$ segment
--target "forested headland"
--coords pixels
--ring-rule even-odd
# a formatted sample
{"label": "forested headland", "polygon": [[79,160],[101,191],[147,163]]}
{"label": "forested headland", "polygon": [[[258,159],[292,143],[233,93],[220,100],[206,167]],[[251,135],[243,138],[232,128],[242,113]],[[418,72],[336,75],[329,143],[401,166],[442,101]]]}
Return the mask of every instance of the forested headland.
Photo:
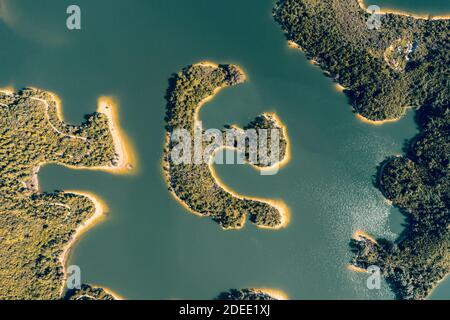
{"label": "forested headland", "polygon": [[[167,93],[166,140],[164,151],[163,166],[169,189],[190,211],[202,216],[209,216],[221,226],[226,229],[234,229],[243,227],[248,213],[252,222],[261,227],[276,228],[286,224],[287,214],[284,208],[273,203],[269,200],[261,200],[244,197],[225,189],[214,175],[211,165],[215,151],[223,148],[223,146],[218,146],[214,148],[206,160],[195,163],[194,155],[189,155],[187,162],[175,163],[170,155],[177,144],[173,139],[175,130],[184,129],[194,136],[195,125],[198,111],[204,103],[213,97],[216,92],[222,88],[236,85],[245,81],[245,75],[238,67],[231,65],[215,65],[211,63],[199,63],[186,68],[176,75],[169,81],[170,85]],[[279,129],[280,145],[278,159],[284,159],[287,155],[288,149],[287,138],[282,129],[282,125],[274,116],[263,114],[250,123],[246,128]],[[267,165],[259,162],[255,166],[263,167]],[[238,133],[243,129],[234,128]],[[206,140],[200,143],[207,145]],[[270,135],[267,142],[270,144]]]}
{"label": "forested headland", "polygon": [[60,299],[64,288],[64,256],[77,230],[93,217],[99,210],[91,199],[81,194],[61,191],[53,193],[40,193],[37,174],[41,165],[51,163],[66,165],[81,168],[104,167],[114,167],[117,162],[117,156],[107,116],[101,113],[94,113],[86,117],[86,121],[81,126],[74,126],[64,123],[58,110],[60,106],[57,97],[48,92],[35,89],[26,89],[16,92],[0,91],[0,258],[0,299]]}
{"label": "forested headland", "polygon": [[345,92],[357,113],[369,120],[376,121],[400,119],[410,107],[418,108],[416,117],[420,132],[409,144],[407,152],[404,156],[387,159],[380,167],[376,183],[385,196],[407,216],[407,225],[401,237],[393,243],[383,239],[373,240],[360,235],[350,243],[355,255],[351,264],[364,269],[372,265],[380,267],[383,275],[399,299],[425,299],[432,290],[450,271],[450,110],[449,106],[450,22],[444,19],[420,19],[406,15],[388,14],[381,15],[381,28],[369,29],[365,23],[371,14],[362,9],[357,0],[287,0],[278,2],[274,10],[274,17],[286,32],[287,39],[295,43],[331,77],[345,88]]}

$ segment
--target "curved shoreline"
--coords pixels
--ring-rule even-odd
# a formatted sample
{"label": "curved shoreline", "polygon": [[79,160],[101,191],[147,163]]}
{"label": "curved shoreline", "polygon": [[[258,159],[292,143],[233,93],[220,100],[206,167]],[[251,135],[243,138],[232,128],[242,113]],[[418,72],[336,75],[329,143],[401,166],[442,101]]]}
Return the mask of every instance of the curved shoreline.
{"label": "curved shoreline", "polygon": [[[384,15],[391,14],[399,15],[404,16],[411,17],[416,19],[429,20],[446,20],[450,19],[450,13],[442,15],[424,14],[413,13],[400,10],[396,9],[386,8],[385,9],[381,9],[381,10],[378,14]],[[368,8],[365,3],[367,1],[363,0],[358,0],[358,3],[361,9],[368,13],[372,13],[372,12],[368,10]]]}
{"label": "curved shoreline", "polygon": [[356,116],[357,119],[362,122],[365,123],[372,125],[377,126],[383,125],[387,123],[393,123],[397,122],[403,118],[398,118],[382,120],[372,120],[368,119],[361,115],[362,114],[357,113]]}
{"label": "curved shoreline", "polygon": [[[118,157],[118,163],[114,166],[105,166],[93,167],[79,166],[57,163],[55,164],[76,170],[80,170],[103,171],[116,174],[128,174],[135,170],[136,160],[134,149],[128,138],[123,132],[120,127],[118,117],[117,103],[112,97],[104,96],[100,96],[98,100],[97,112],[104,114],[107,117],[109,130],[113,139],[114,149]],[[86,197],[94,204],[94,214],[89,219],[77,226],[71,238],[64,247],[62,252],[58,259],[61,264],[63,269],[64,281],[60,290],[60,294],[62,295],[66,286],[65,282],[67,277],[66,268],[71,249],[83,234],[100,222],[105,218],[105,214],[108,210],[106,203],[95,194],[87,191],[71,190],[64,190],[64,193],[70,193]],[[60,121],[64,121],[62,109],[62,103],[59,97],[54,93],[42,90],[49,93],[55,103],[58,117]],[[40,169],[44,163],[40,163],[34,170],[34,175],[33,179],[38,182],[37,176]],[[14,94],[14,88],[7,87],[0,90],[2,92],[9,94]],[[113,293],[111,289],[103,288],[115,298],[119,300],[123,299],[120,295]],[[39,184],[37,183],[37,191],[41,190]],[[48,102],[44,101],[48,106]]]}
{"label": "curved shoreline", "polygon": [[[356,230],[352,236],[352,240],[353,239],[357,241],[363,241],[363,238],[376,244],[378,244],[378,242],[373,237],[361,230]],[[347,264],[347,269],[354,272],[361,273],[369,273],[366,269],[359,267],[356,266],[352,264]]]}
{"label": "curved shoreline", "polygon": [[[208,165],[210,173],[218,186],[233,196],[241,200],[247,199],[262,202],[270,205],[276,208],[280,213],[282,221],[281,224],[274,227],[258,226],[256,227],[263,229],[268,229],[277,230],[286,227],[290,221],[290,211],[287,205],[282,200],[260,198],[243,196],[232,190],[223,183],[217,174],[213,166],[216,153],[228,149],[236,150],[233,148],[222,146],[224,147],[217,148],[211,156]],[[267,113],[273,116],[278,125],[281,127],[286,138],[287,147],[285,156],[283,160],[272,166],[267,168],[262,168],[252,165],[251,166],[259,171],[272,170],[275,168],[280,168],[290,161],[290,143],[287,135],[286,128],[278,117],[273,113]],[[220,91],[227,86],[221,86],[214,89],[212,94],[206,97],[200,101],[194,113],[194,121],[199,123],[199,115],[200,111],[205,104],[213,100]],[[168,189],[177,202],[190,212],[198,216],[203,217],[207,216],[194,211],[174,193],[170,186],[170,177],[167,173],[163,171]],[[218,68],[219,64],[208,61],[203,61],[192,65],[195,66]],[[241,227],[232,229],[239,230],[245,226],[248,214],[242,216]],[[241,73],[245,77],[244,81],[248,80],[247,76],[239,66],[234,65]],[[166,134],[166,138],[165,145],[167,146],[170,138],[169,134]],[[164,168],[168,166],[163,157],[162,166]],[[220,227],[224,230],[229,230],[229,228]]]}
{"label": "curved shoreline", "polygon": [[111,166],[99,166],[95,167],[75,166],[62,164],[62,165],[75,170],[83,170],[98,171],[98,170],[114,174],[124,175],[125,174],[137,174],[137,159],[135,151],[130,140],[121,129],[119,124],[118,105],[114,98],[107,96],[102,96],[98,98],[98,103],[97,112],[105,115],[108,119],[110,132],[112,136],[115,150],[118,156],[118,161],[117,165]]}
{"label": "curved shoreline", "polygon": [[[128,138],[120,128],[118,117],[118,105],[112,97],[102,96],[98,98],[97,112],[105,114],[108,119],[109,125],[109,129],[113,139],[114,147],[115,151],[118,155],[118,164],[114,166],[86,167],[80,166],[62,165],[71,169],[80,170],[98,170],[116,174],[128,174],[132,171],[135,171],[136,159],[134,151]],[[92,217],[77,227],[71,239],[65,246],[59,259],[63,267],[64,278],[67,278],[66,267],[72,246],[78,241],[83,234],[103,220],[108,209],[107,205],[103,200],[93,193],[78,190],[72,191],[68,190],[64,193],[71,193],[87,197],[94,204],[95,210]],[[61,108],[61,102],[57,96],[52,94],[57,106],[58,116],[63,122],[63,114]],[[118,300],[124,300],[121,296],[106,288],[101,287],[108,293]],[[61,294],[64,292],[65,282],[64,282],[61,289]]]}
{"label": "curved shoreline", "polygon": [[[98,98],[98,104],[96,112],[104,114],[107,117],[109,130],[113,139],[114,149],[118,157],[118,163],[113,166],[92,166],[92,167],[72,165],[54,162],[39,163],[37,167],[34,171],[36,175],[40,170],[41,166],[45,164],[56,164],[74,170],[103,171],[109,173],[121,175],[137,173],[137,158],[135,150],[130,140],[122,130],[119,124],[118,105],[114,98],[109,96],[102,96]],[[51,96],[55,103],[58,117],[60,121],[64,122],[64,118],[62,110],[62,103],[60,98],[54,93],[36,88],[29,87],[33,89],[47,92]],[[14,89],[10,86],[5,88],[0,88],[0,92],[12,95],[15,93]],[[47,102],[41,99],[36,99],[43,102],[48,106]],[[34,179],[37,180],[36,176]]]}
{"label": "curved shoreline", "polygon": [[[290,211],[287,205],[283,201],[274,199],[268,199],[253,197],[249,197],[240,194],[225,185],[217,174],[214,168],[215,153],[228,149],[236,150],[225,146],[215,150],[214,154],[211,156],[208,164],[211,174],[216,182],[221,188],[235,197],[242,200],[247,199],[266,203],[276,208],[280,213],[282,217],[282,223],[275,227],[257,226],[258,228],[276,230],[284,228],[290,223]],[[281,127],[286,138],[286,143],[287,147],[285,156],[283,160],[272,166],[267,168],[260,168],[254,165],[250,165],[260,172],[273,170],[275,168],[280,168],[285,165],[290,161],[290,142],[287,134],[287,130],[279,118],[275,113],[267,113],[273,116],[278,125]],[[213,92],[213,94],[201,100],[195,111],[194,120],[199,122],[199,113],[202,107],[207,103],[213,100],[215,97],[225,86],[216,88]],[[216,63],[205,61],[194,65],[207,66],[217,68],[220,66]],[[247,219],[247,214],[243,218],[242,226],[239,228],[234,228],[238,230],[243,228]],[[236,66],[245,77],[244,81],[248,80],[247,76],[243,71],[241,67]],[[196,214],[202,216],[204,215]],[[226,230],[226,228],[221,228]]]}
{"label": "curved shoreline", "polygon": [[67,275],[66,271],[66,267],[72,246],[76,243],[83,234],[100,222],[104,219],[104,215],[109,210],[106,204],[103,200],[93,193],[85,191],[73,190],[68,190],[63,192],[65,193],[73,194],[83,196],[89,199],[94,205],[95,210],[93,215],[87,220],[79,225],[75,230],[71,238],[65,246],[59,258],[59,261],[63,267],[64,281],[60,290],[61,295],[63,294],[66,283],[65,283]]}
{"label": "curved shoreline", "polygon": [[7,95],[14,95],[15,91],[13,87],[11,86],[7,86],[5,87],[0,87],[0,93],[3,93]]}
{"label": "curved shoreline", "polygon": [[[111,166],[96,166],[91,167],[62,164],[58,164],[65,167],[76,170],[104,171],[109,173],[118,174],[128,174],[137,172],[135,170],[137,159],[134,149],[130,140],[121,129],[119,123],[118,108],[118,104],[112,96],[100,96],[98,99],[96,112],[104,114],[108,120],[108,125],[113,141],[115,151],[118,157],[118,161],[117,165]],[[56,105],[57,115],[60,121],[64,122],[61,99],[54,93],[46,91],[51,95]],[[35,88],[33,89],[44,91],[40,89]]]}
{"label": "curved shoreline", "polygon": [[359,241],[363,240],[360,238],[364,238],[376,244],[378,244],[377,242],[374,238],[363,231],[361,230],[356,230],[352,237],[355,240]]}
{"label": "curved shoreline", "polygon": [[343,86],[337,82],[336,81],[334,86],[336,91],[341,92],[345,92],[343,91],[347,90],[349,89]]}
{"label": "curved shoreline", "polygon": [[111,289],[107,287],[95,284],[91,284],[91,286],[96,287],[102,288],[106,293],[112,296],[116,300],[127,300],[124,297],[118,294]]}
{"label": "curved shoreline", "polygon": [[[118,104],[112,96],[100,96],[98,99],[98,104],[96,112],[104,114],[107,117],[109,130],[113,139],[114,149],[118,157],[118,164],[111,166],[95,166],[91,167],[72,165],[61,163],[55,163],[57,164],[71,169],[78,170],[103,171],[116,174],[125,174],[136,173],[137,162],[137,158],[135,150],[131,141],[121,129],[119,123],[118,108]],[[51,96],[55,103],[58,117],[61,122],[64,122],[64,118],[62,110],[62,103],[60,98],[52,92],[32,87],[28,87],[32,89],[46,92]],[[14,95],[15,91],[13,87],[0,88],[0,92],[9,95]],[[40,163],[36,169],[37,173],[43,163]],[[48,103],[41,99],[35,99],[44,102],[48,108]],[[45,162],[50,164],[53,162]],[[59,132],[57,133],[64,134]]]}
{"label": "curved shoreline", "polygon": [[286,140],[286,150],[284,158],[279,161],[271,166],[269,167],[259,167],[252,164],[250,165],[252,166],[257,170],[261,172],[267,172],[275,170],[275,169],[278,170],[285,166],[291,159],[291,149],[290,147],[291,145],[287,131],[287,128],[275,112],[269,113],[263,113],[263,115],[268,115],[274,119],[276,124],[280,127]]}
{"label": "curved shoreline", "polygon": [[369,272],[365,269],[361,268],[351,264],[347,264],[347,269],[350,271],[358,273],[363,273],[368,274]]}
{"label": "curved shoreline", "polygon": [[[278,230],[287,227],[290,221],[290,211],[288,206],[281,200],[260,198],[254,197],[245,196],[238,193],[227,186],[220,178],[217,174],[214,167],[214,157],[211,157],[210,162],[208,165],[210,170],[211,174],[218,185],[225,191],[229,193],[235,197],[241,200],[250,200],[262,202],[270,205],[274,207],[279,211],[282,218],[282,223],[274,227],[265,226],[261,226],[257,225],[258,228],[263,229]],[[242,229],[245,225],[247,215],[243,215],[243,222],[241,227],[236,229]],[[227,149],[227,147],[223,147],[216,150],[216,153]],[[226,230],[228,229],[221,227]]]}
{"label": "curved shoreline", "polygon": [[298,50],[303,51],[302,47],[292,40],[288,40],[287,43],[288,47],[294,49]]}

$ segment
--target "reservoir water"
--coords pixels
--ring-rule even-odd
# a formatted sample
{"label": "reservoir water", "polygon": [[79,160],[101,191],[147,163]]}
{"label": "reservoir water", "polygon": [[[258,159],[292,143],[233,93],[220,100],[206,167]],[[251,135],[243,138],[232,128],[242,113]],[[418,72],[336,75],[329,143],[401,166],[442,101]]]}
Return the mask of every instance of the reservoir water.
{"label": "reservoir water", "polygon": [[[134,144],[139,163],[137,175],[123,176],[100,172],[72,170],[57,166],[45,166],[40,173],[40,184],[43,191],[79,189],[95,193],[108,204],[109,212],[106,219],[85,234],[73,248],[69,262],[81,267],[82,281],[107,287],[128,299],[211,299],[225,289],[250,287],[282,289],[292,299],[390,299],[394,297],[385,283],[379,291],[366,288],[366,275],[353,273],[345,268],[351,256],[348,244],[353,233],[359,228],[375,236],[394,240],[402,230],[403,216],[388,204],[372,183],[378,166],[386,157],[402,153],[405,142],[417,133],[413,111],[398,122],[375,126],[358,121],[343,94],[335,90],[333,82],[307,60],[301,52],[288,47],[283,33],[271,16],[273,0],[118,1],[104,0],[77,0],[82,12],[82,30],[68,31],[65,24],[67,7],[72,1],[5,1],[1,2],[0,40],[5,48],[0,53],[0,86],[34,86],[57,93],[62,100],[65,120],[78,125],[85,115],[95,111],[99,95],[113,95],[120,103],[120,124]],[[275,176],[263,176],[247,165],[216,165],[217,172],[228,186],[244,195],[285,200],[291,211],[291,224],[285,229],[275,231],[258,229],[249,224],[241,231],[224,231],[208,218],[200,218],[187,212],[168,192],[161,172],[161,160],[164,134],[165,94],[170,76],[184,67],[202,60],[238,64],[247,74],[250,80],[242,85],[224,90],[201,110],[204,128],[220,128],[225,124],[244,125],[262,112],[275,111],[286,125],[292,146],[291,162]],[[389,1],[389,7],[435,12],[450,12],[450,5],[444,1],[398,1]],[[449,298],[450,282],[445,281],[434,293],[432,298]]]}

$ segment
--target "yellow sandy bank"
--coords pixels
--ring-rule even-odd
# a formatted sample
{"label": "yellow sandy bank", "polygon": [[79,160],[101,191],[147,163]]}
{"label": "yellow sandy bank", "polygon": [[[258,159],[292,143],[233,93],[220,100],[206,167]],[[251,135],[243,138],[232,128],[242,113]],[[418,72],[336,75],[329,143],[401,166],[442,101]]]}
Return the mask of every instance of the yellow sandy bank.
{"label": "yellow sandy bank", "polygon": [[[219,186],[227,192],[240,199],[244,199],[253,200],[266,203],[278,209],[282,217],[282,223],[275,227],[266,227],[258,226],[259,228],[272,229],[280,229],[286,227],[290,221],[290,212],[288,206],[281,200],[258,198],[243,196],[227,187],[221,180],[214,169],[213,163],[215,158],[212,154],[209,164],[209,169],[214,179]],[[286,164],[290,159],[290,145],[285,127],[280,120],[275,114],[271,114],[282,129],[287,140],[287,148],[285,158],[278,164],[268,168],[264,168],[261,170],[272,170],[276,166],[280,167]],[[199,114],[200,110],[206,103],[211,101],[225,86],[223,86],[215,89],[212,94],[202,100],[201,101],[195,111],[194,117],[194,121],[199,121]],[[171,193],[178,202],[186,209],[193,214],[203,217],[205,216],[198,213],[193,210],[185,203],[171,190]],[[196,66],[206,66],[214,68],[218,68],[218,64],[208,61],[204,61],[193,65]],[[245,225],[246,215],[244,215],[241,222],[242,226],[241,228]],[[215,150],[216,153],[228,148],[226,147]],[[237,67],[244,76],[245,74],[240,67]],[[171,139],[167,134],[166,139],[166,146],[167,144],[167,139]],[[259,170],[262,168],[255,167]],[[163,167],[165,164],[163,161]]]}
{"label": "yellow sandy bank", "polygon": [[253,290],[257,290],[267,294],[274,298],[278,300],[289,300],[288,296],[286,293],[279,289],[269,288],[256,288]]}
{"label": "yellow sandy bank", "polygon": [[[107,212],[108,208],[104,201],[102,200],[94,194],[89,192],[76,190],[74,191],[65,191],[65,193],[70,193],[80,195],[86,197],[92,201],[94,205],[95,210],[93,216],[86,221],[78,226],[73,235],[71,239],[66,245],[63,250],[59,258],[59,260],[63,267],[63,272],[65,277],[67,276],[66,271],[66,266],[70,251],[71,248],[76,241],[87,231],[102,220],[104,218],[104,214]],[[65,282],[64,282],[61,289],[61,294],[63,293],[65,286]]]}
{"label": "yellow sandy bank", "polygon": [[335,87],[336,91],[341,92],[345,91],[346,89],[347,91],[347,88],[343,86],[338,83],[335,83]]}
{"label": "yellow sandy bank", "polygon": [[[353,235],[352,238],[357,241],[359,241],[363,240],[362,237],[376,244],[377,244],[377,241],[372,237],[366,233],[361,230],[357,230]],[[365,269],[349,264],[348,266],[347,264],[347,269],[354,272],[363,273],[367,273],[369,272]]]}
{"label": "yellow sandy bank", "polygon": [[[98,103],[97,112],[105,114],[108,117],[109,127],[113,140],[115,152],[118,154],[118,163],[114,166],[103,166],[93,167],[75,166],[63,164],[63,166],[76,170],[104,171],[109,173],[118,174],[125,174],[136,173],[137,159],[132,144],[128,138],[120,128],[118,112],[118,105],[114,99],[114,98],[107,96],[98,97]],[[56,104],[58,116],[62,122],[64,120],[61,101],[57,95],[50,93]]]}
{"label": "yellow sandy bank", "polygon": [[[450,19],[450,13],[448,16],[447,14],[434,16],[429,14],[418,14],[410,13],[399,10],[387,8],[383,8],[380,12],[377,13],[382,14],[394,14],[404,16],[412,17],[418,19],[444,20],[449,19]],[[367,12],[371,13],[373,13],[368,10],[364,0],[358,0],[358,3],[361,8],[362,9]]]}
{"label": "yellow sandy bank", "polygon": [[369,273],[366,269],[355,266],[351,264],[348,264],[347,267],[347,269],[353,272],[362,273]]}
{"label": "yellow sandy bank", "polygon": [[[130,140],[121,129],[119,124],[118,105],[114,98],[107,96],[103,96],[98,99],[97,112],[105,114],[108,117],[109,127],[113,140],[115,152],[118,154],[118,163],[114,166],[104,166],[92,167],[76,166],[65,164],[59,164],[61,165],[76,170],[83,170],[104,171],[115,174],[125,174],[136,173],[137,159],[133,146]],[[58,117],[61,121],[64,121],[61,99],[54,93],[47,91],[55,103]],[[4,88],[0,88],[0,92],[11,95],[15,94],[14,88],[8,87]],[[48,103],[42,99],[32,98],[45,104],[48,111]],[[30,87],[32,89],[39,90],[41,89]],[[39,172],[39,168],[35,171]]]}
{"label": "yellow sandy bank", "polygon": [[91,284],[92,287],[97,287],[101,288],[107,293],[114,297],[115,300],[127,300],[124,297],[118,294],[111,289],[107,287],[95,284]]}
{"label": "yellow sandy bank", "polygon": [[218,64],[211,61],[206,60],[204,61],[203,61],[193,64],[193,66],[198,66],[207,67],[218,68],[219,66]]}
{"label": "yellow sandy bank", "polygon": [[5,94],[8,95],[13,95],[14,93],[14,88],[11,86],[6,86],[8,87],[4,87],[0,88],[0,92]]}
{"label": "yellow sandy bank", "polygon": [[365,123],[367,123],[373,125],[382,125],[387,123],[391,123],[399,121],[401,118],[390,119],[382,120],[370,120],[366,118],[359,114],[356,114],[357,119]]}
{"label": "yellow sandy bank", "polygon": [[101,169],[111,172],[121,174],[129,174],[131,171],[136,172],[137,168],[137,158],[132,144],[130,140],[122,130],[119,124],[118,104],[112,97],[104,96],[98,99],[98,107],[97,111],[104,114],[108,117],[110,130],[114,141],[115,149],[119,156],[118,164],[113,167],[104,167]]}
{"label": "yellow sandy bank", "polygon": [[288,47],[302,51],[303,51],[303,50],[300,45],[299,45],[293,41],[292,40],[288,40],[287,45],[288,43]]}
{"label": "yellow sandy bank", "polygon": [[[235,197],[242,200],[245,199],[257,201],[261,202],[266,203],[274,207],[280,212],[282,221],[281,224],[275,227],[258,226],[258,228],[267,229],[280,229],[285,227],[289,224],[290,220],[290,211],[288,206],[284,202],[280,200],[251,197],[241,195],[227,186],[222,182],[220,178],[217,174],[215,170],[213,165],[214,157],[211,158],[209,165],[209,169],[214,179],[219,186],[225,191],[229,193]],[[245,215],[242,222],[242,227],[245,225],[246,217]],[[225,148],[221,148],[215,151],[218,152],[222,151]]]}

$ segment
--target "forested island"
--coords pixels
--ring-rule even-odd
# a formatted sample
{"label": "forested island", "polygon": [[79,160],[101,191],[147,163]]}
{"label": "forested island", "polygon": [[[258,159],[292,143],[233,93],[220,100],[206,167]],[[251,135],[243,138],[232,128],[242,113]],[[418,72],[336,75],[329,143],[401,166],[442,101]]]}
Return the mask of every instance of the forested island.
{"label": "forested island", "polygon": [[[171,155],[178,143],[174,140],[176,130],[184,129],[194,137],[199,109],[221,89],[243,83],[246,78],[244,73],[238,67],[231,65],[218,65],[208,62],[204,62],[187,67],[170,80],[167,94],[166,131],[166,144],[164,149],[163,166],[165,176],[169,189],[182,204],[193,213],[203,216],[209,216],[224,229],[235,229],[243,227],[248,213],[251,221],[260,227],[277,228],[287,225],[288,211],[284,204],[269,199],[255,199],[238,195],[225,187],[215,173],[212,163],[216,152],[225,148],[222,144],[210,147],[210,152],[206,155],[207,159],[195,159],[195,154],[189,154],[187,160],[176,164]],[[244,128],[276,130],[279,134],[280,145],[277,156],[279,160],[275,163],[260,161],[252,164],[262,169],[285,163],[289,158],[288,141],[284,126],[274,114],[262,114]],[[236,127],[227,126],[227,129],[234,129],[233,132],[238,135],[244,130]],[[246,145],[244,160],[248,162],[248,153],[250,146]],[[224,128],[220,133],[225,136],[230,132]],[[209,142],[202,140],[201,144],[206,148]],[[267,145],[271,143],[271,136],[267,136]],[[194,149],[194,141],[187,141]],[[227,147],[233,148],[237,145],[233,144]],[[201,129],[204,135],[205,130]]]}
{"label": "forested island", "polygon": [[412,17],[407,15],[386,13],[381,16],[381,28],[369,29],[366,24],[370,15],[358,0],[287,0],[278,2],[274,9],[274,17],[286,32],[287,38],[305,52],[308,58],[313,59],[326,73],[342,86],[356,112],[369,121],[376,124],[399,119],[409,107],[418,107],[416,119],[421,132],[410,143],[406,154],[401,157],[392,157],[380,165],[376,184],[386,197],[407,216],[407,225],[403,233],[395,243],[382,239],[377,240],[359,233],[350,244],[355,254],[351,264],[364,270],[373,265],[377,265],[398,299],[425,299],[437,284],[450,273],[450,111],[449,104],[450,20]]}
{"label": "forested island", "polygon": [[67,192],[43,193],[39,192],[38,171],[42,165],[51,163],[64,165],[73,168],[86,168],[102,170],[122,170],[125,165],[124,145],[115,144],[119,139],[118,128],[113,127],[113,120],[110,113],[112,106],[100,105],[98,110],[105,110],[105,113],[96,112],[86,117],[86,121],[80,126],[67,125],[63,120],[58,98],[53,93],[31,88],[15,92],[4,90],[0,91],[0,263],[0,299],[58,299],[62,297],[65,286],[65,266],[67,255],[71,245],[81,233],[103,214],[104,209],[100,200],[93,195],[81,192]]}

